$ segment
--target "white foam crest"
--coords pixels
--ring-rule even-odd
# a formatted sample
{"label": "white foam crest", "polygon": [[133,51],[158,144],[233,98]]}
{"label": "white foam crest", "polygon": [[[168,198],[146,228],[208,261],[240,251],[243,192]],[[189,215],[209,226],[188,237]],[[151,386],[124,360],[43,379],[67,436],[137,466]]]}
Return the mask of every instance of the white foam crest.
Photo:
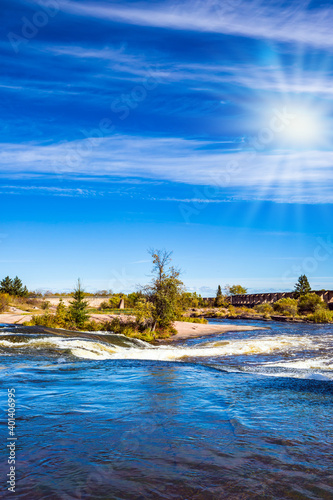
{"label": "white foam crest", "polygon": [[316,358],[304,359],[300,359],[292,361],[285,361],[271,362],[265,363],[265,366],[275,367],[290,368],[309,370],[333,370],[333,358],[321,357],[314,357]]}
{"label": "white foam crest", "polygon": [[240,340],[242,339],[207,343],[200,347],[176,346],[153,346],[141,341],[138,346],[123,347],[112,344],[108,345],[97,341],[81,339],[70,339],[59,337],[48,337],[31,339],[20,342],[11,342],[7,340],[0,341],[0,346],[15,348],[29,347],[44,348],[68,349],[77,357],[89,359],[130,359],[170,361],[185,358],[228,356],[243,355],[268,354],[274,352],[283,352],[295,349],[300,349],[304,350],[317,348],[315,343],[310,339],[305,337],[285,336],[276,336],[272,337],[264,337]]}
{"label": "white foam crest", "polygon": [[295,378],[305,380],[320,380],[329,381],[333,380],[333,373],[324,372],[307,370],[295,369],[292,368],[288,369],[270,371],[264,368],[270,363],[266,363],[266,364],[258,366],[235,367],[231,367],[224,365],[220,367],[213,366],[216,369],[220,369],[223,371],[230,373],[244,373],[257,375],[266,377],[283,378]]}
{"label": "white foam crest", "polygon": [[310,339],[290,337],[289,338],[283,337],[279,338],[274,337],[268,338],[226,341],[208,343],[201,347],[165,346],[149,346],[149,348],[142,349],[135,347],[123,347],[113,346],[109,350],[103,345],[103,350],[98,352],[99,346],[103,344],[94,343],[94,350],[91,346],[81,345],[73,346],[72,353],[79,357],[95,359],[125,359],[158,360],[162,361],[175,360],[185,358],[229,356],[242,355],[265,354],[280,351],[285,351],[294,348],[305,350],[306,349],[313,349],[313,344]]}

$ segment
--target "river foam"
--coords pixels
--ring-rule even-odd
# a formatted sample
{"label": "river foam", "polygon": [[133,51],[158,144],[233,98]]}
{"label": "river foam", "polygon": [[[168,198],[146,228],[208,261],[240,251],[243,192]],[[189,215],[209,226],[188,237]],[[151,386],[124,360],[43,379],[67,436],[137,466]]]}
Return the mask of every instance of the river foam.
{"label": "river foam", "polygon": [[69,350],[71,354],[79,358],[92,359],[127,359],[173,361],[189,358],[205,357],[244,356],[263,354],[270,354],[276,352],[284,352],[289,353],[295,350],[316,350],[319,346],[311,339],[306,337],[281,335],[281,336],[264,337],[208,342],[199,346],[153,346],[143,341],[127,347],[96,341],[92,339],[71,339],[59,337],[45,337],[29,339],[16,339],[12,341],[4,339],[0,339],[0,346],[8,348],[21,349],[34,349]]}

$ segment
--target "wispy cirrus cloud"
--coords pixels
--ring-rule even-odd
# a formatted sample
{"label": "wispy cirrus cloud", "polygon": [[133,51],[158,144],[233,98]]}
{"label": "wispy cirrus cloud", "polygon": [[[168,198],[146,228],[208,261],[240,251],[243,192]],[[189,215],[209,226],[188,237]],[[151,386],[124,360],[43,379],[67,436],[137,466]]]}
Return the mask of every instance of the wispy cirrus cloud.
{"label": "wispy cirrus cloud", "polygon": [[87,197],[96,196],[97,191],[91,189],[73,188],[63,188],[52,186],[38,186],[30,185],[26,186],[20,185],[8,185],[0,185],[0,192],[8,194],[26,194],[24,193],[41,194],[54,196],[73,197]]}
{"label": "wispy cirrus cloud", "polygon": [[[238,148],[231,148],[229,144],[216,144],[211,141],[189,140],[174,138],[153,138],[116,135],[104,139],[97,147],[88,151],[89,139],[63,144],[42,145],[38,144],[2,144],[0,156],[1,172],[20,175],[32,174],[66,176],[73,178],[88,175],[93,178],[110,177],[127,178],[134,177],[194,185],[209,185],[233,191],[226,199],[273,200],[278,202],[307,203],[333,203],[333,151],[285,151],[255,152]],[[216,203],[225,201],[225,197],[216,196]],[[192,201],[201,201],[196,196]],[[78,194],[84,195],[84,190]],[[191,201],[188,197],[185,201]]]}
{"label": "wispy cirrus cloud", "polygon": [[[112,49],[108,47],[100,48],[91,48],[76,46],[53,46],[40,48],[43,52],[71,58],[75,60],[93,60],[97,76],[103,74],[106,79],[110,77],[114,78],[114,72],[126,74],[134,79],[146,77],[148,72],[164,85],[182,83],[195,88],[201,83],[207,85],[206,90],[216,90],[223,84],[229,84],[253,90],[265,90],[274,92],[307,93],[313,93],[332,96],[333,90],[328,83],[333,77],[333,71],[329,68],[323,68],[319,76],[317,70],[309,68],[303,68],[301,76],[292,64],[281,72],[281,66],[272,64],[265,65],[252,62],[240,62],[232,64],[228,61],[217,64],[207,62],[197,63],[182,61],[172,61],[158,52],[143,57],[141,55],[124,48]],[[91,90],[97,85],[103,86],[105,84],[96,78]],[[69,93],[74,92],[68,88]],[[66,88],[61,90],[66,93]]]}
{"label": "wispy cirrus cloud", "polygon": [[311,1],[294,1],[286,3],[282,1],[270,2],[259,0],[232,2],[207,1],[203,0],[179,3],[174,1],[160,2],[153,4],[145,2],[138,5],[134,3],[124,6],[117,4],[82,2],[65,1],[60,3],[62,9],[75,15],[106,20],[112,22],[124,23],[147,27],[154,27],[172,30],[181,30],[218,33],[246,37],[259,38],[283,42],[300,42],[326,48],[333,48],[331,29],[333,17],[333,11],[331,7],[326,5],[312,9],[310,17],[307,8]]}
{"label": "wispy cirrus cloud", "polygon": [[[144,2],[76,2],[59,0],[63,20],[73,22],[73,16],[80,16],[77,29],[64,36],[57,29],[48,39],[47,29],[31,43],[24,45],[18,56],[22,74],[17,78],[17,64],[12,63],[4,43],[0,43],[0,55],[9,68],[1,86],[4,96],[20,96],[19,104],[12,99],[11,109],[7,109],[3,119],[7,140],[3,140],[0,158],[2,175],[56,175],[130,178],[135,177],[195,185],[213,185],[219,182],[231,189],[240,188],[242,198],[285,200],[318,200],[318,189],[332,182],[332,157],[329,147],[330,120],[325,121],[330,109],[332,66],[326,58],[315,64],[312,59],[301,66],[283,47],[281,60],[267,42],[298,42],[304,47],[330,48],[331,40],[327,35],[332,15],[331,6],[310,7],[308,2],[265,2],[258,0],[243,2],[196,1],[179,3],[174,1]],[[296,94],[303,96],[302,106],[314,98],[314,108],[322,111],[322,143],[325,152],[314,148],[303,151],[277,149],[256,151],[253,158],[247,153],[244,141],[266,128],[270,119],[266,115],[275,105],[293,102]],[[94,148],[88,132],[96,129],[101,118],[111,119],[117,134],[105,138]],[[133,100],[131,93],[152,70],[158,86],[141,102]],[[22,129],[26,134],[19,144],[10,142]],[[126,107],[129,116],[123,121],[120,106]],[[288,189],[292,183],[299,188],[294,197]],[[96,36],[88,40],[85,32],[91,28]],[[240,167],[229,173],[228,165],[234,162]],[[261,41],[247,53],[247,45]],[[187,197],[183,200],[200,200],[199,196]],[[330,194],[323,191],[323,199],[330,200]],[[229,45],[233,47],[234,57],[230,57]],[[139,27],[132,38],[133,25]],[[187,46],[178,43],[183,36]],[[107,38],[102,34],[104,28],[109,34]],[[40,5],[31,1],[24,5]],[[310,28],[316,22],[316,31]],[[207,44],[200,53],[202,43]],[[192,44],[199,49],[193,52]]]}

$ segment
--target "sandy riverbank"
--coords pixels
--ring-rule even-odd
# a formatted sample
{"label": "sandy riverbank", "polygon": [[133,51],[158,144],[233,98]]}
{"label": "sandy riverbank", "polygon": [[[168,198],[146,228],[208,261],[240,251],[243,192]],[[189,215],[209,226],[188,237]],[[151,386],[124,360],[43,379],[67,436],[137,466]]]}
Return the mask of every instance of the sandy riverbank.
{"label": "sandy riverbank", "polygon": [[222,333],[229,331],[243,331],[265,329],[264,327],[243,326],[228,324],[219,325],[215,324],[199,324],[176,321],[174,325],[178,333],[167,340],[167,342],[171,342],[183,340],[191,338]]}
{"label": "sandy riverbank", "polygon": [[30,321],[32,318],[32,314],[26,312],[22,310],[12,307],[11,307],[9,312],[4,313],[0,314],[0,324],[22,324],[27,321]]}

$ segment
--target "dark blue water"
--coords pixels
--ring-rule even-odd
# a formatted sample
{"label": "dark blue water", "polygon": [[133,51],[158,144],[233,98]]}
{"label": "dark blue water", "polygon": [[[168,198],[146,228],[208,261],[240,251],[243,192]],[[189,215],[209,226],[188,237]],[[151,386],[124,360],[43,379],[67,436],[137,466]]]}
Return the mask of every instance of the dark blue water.
{"label": "dark blue water", "polygon": [[1,410],[7,410],[7,388],[15,388],[17,417],[16,422],[16,492],[7,492],[6,481],[8,452],[5,447],[8,435],[7,421],[3,418],[1,428],[1,498],[66,500],[73,499],[194,499],[333,499],[332,445],[333,441],[333,415],[332,364],[333,326],[319,326],[270,323],[270,330],[227,333],[188,341],[180,345],[153,347],[114,335],[77,334],[75,339],[40,332],[33,335],[22,327],[1,329],[0,340]]}

